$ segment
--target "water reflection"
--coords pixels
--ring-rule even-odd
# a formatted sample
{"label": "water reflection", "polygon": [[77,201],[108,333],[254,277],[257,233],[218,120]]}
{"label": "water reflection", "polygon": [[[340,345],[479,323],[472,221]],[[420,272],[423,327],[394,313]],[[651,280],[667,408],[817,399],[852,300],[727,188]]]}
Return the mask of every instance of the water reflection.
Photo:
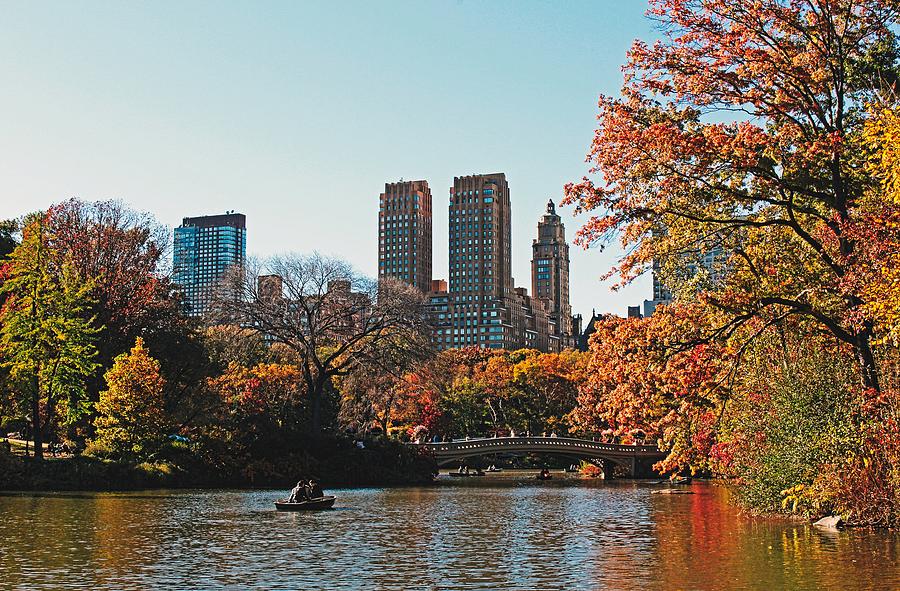
{"label": "water reflection", "polygon": [[880,589],[900,589],[896,536],[884,532],[850,531],[828,534],[804,524],[757,520],[740,515],[725,502],[725,490],[698,484],[693,495],[651,495],[647,484],[558,481],[548,483],[524,482],[507,473],[501,480],[488,478],[421,489],[368,489],[339,491],[338,510],[323,513],[277,514],[270,505],[277,491],[174,491],[138,494],[0,495],[0,589],[147,589],[151,588],[338,589]]}
{"label": "water reflection", "polygon": [[895,535],[882,532],[851,530],[836,532],[823,531],[806,524],[757,519],[736,514],[733,508],[724,502],[727,492],[717,487],[702,487],[697,494],[684,497],[657,495],[651,497],[658,539],[667,543],[660,552],[659,573],[661,578],[678,581],[682,588],[709,589],[813,589],[900,589],[900,575]]}

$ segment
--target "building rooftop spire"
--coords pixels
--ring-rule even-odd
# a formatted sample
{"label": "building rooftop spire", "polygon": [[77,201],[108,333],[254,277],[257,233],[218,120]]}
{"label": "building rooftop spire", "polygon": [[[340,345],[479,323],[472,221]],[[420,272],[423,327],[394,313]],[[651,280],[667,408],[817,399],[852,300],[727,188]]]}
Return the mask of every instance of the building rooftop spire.
{"label": "building rooftop spire", "polygon": [[550,214],[554,215],[556,214],[555,209],[555,205],[552,199],[552,198],[548,200],[547,209],[547,213]]}

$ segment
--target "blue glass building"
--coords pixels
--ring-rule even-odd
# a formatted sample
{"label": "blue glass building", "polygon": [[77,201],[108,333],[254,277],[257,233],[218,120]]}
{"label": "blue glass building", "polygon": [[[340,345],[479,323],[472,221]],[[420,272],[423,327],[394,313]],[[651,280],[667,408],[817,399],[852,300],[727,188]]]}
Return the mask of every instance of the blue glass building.
{"label": "blue glass building", "polygon": [[174,230],[174,242],[173,280],[180,288],[184,296],[185,313],[192,316],[202,316],[207,309],[220,279],[226,270],[235,265],[243,264],[246,257],[246,218],[244,214],[226,213],[227,214],[184,218],[182,224]]}

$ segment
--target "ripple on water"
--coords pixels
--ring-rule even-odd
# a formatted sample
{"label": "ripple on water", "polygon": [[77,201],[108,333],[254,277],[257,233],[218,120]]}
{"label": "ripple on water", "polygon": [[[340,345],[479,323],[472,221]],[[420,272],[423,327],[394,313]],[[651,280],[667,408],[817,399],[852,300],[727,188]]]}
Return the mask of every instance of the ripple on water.
{"label": "ripple on water", "polygon": [[318,513],[275,513],[271,504],[277,491],[192,491],[127,494],[0,496],[0,589],[196,589],[219,588],[264,589],[804,589],[900,589],[896,537],[889,533],[853,531],[824,535],[810,526],[748,519],[737,514],[717,488],[698,484],[694,495],[651,495],[645,484],[588,482],[520,483],[483,478],[479,482],[423,488],[340,490],[337,510]]}

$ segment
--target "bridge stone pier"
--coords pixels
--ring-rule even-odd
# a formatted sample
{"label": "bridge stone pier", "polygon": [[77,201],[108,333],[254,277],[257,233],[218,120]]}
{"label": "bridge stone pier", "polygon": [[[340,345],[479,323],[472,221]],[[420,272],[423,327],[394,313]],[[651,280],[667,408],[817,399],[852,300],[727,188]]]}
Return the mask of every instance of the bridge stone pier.
{"label": "bridge stone pier", "polygon": [[595,463],[603,468],[605,477],[611,477],[613,464],[623,467],[628,476],[634,478],[650,478],[659,476],[652,470],[652,465],[666,456],[655,446],[613,444],[583,439],[560,437],[496,437],[460,440],[450,442],[414,443],[409,444],[426,449],[432,453],[438,465],[442,466],[471,458],[500,454],[521,455],[532,453],[562,456]]}

